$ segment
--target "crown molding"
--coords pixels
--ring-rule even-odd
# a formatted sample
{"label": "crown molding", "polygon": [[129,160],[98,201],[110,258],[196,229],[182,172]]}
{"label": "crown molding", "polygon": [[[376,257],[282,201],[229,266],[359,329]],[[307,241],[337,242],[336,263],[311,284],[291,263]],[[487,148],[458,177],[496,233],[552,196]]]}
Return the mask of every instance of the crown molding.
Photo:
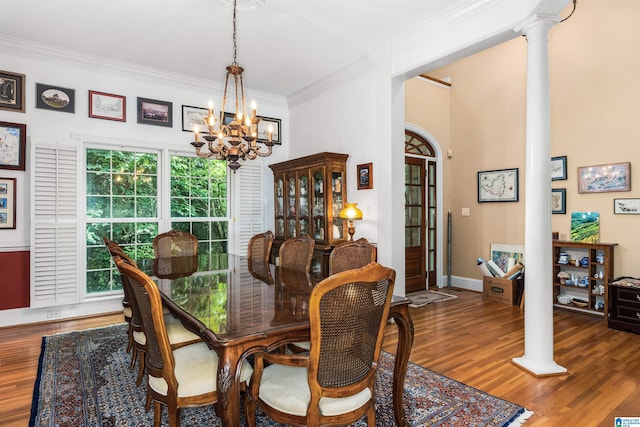
{"label": "crown molding", "polygon": [[[99,73],[107,73],[131,79],[160,84],[167,84],[187,90],[213,92],[222,94],[224,87],[223,82],[197,78],[183,74],[167,72],[167,71],[97,56],[59,48],[44,44],[37,43],[0,34],[0,52],[38,61],[49,62]],[[284,96],[253,90],[246,88],[246,95],[277,106],[287,108],[287,102]]]}

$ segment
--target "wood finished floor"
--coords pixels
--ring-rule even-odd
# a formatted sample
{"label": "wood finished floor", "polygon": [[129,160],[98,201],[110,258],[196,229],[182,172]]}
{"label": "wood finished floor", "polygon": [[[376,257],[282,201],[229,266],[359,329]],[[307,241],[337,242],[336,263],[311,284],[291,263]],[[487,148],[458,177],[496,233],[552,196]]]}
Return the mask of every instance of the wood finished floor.
{"label": "wood finished floor", "polygon": [[[524,427],[613,426],[615,416],[640,416],[640,336],[605,328],[601,318],[556,309],[554,316],[555,340],[555,362],[569,370],[569,375],[537,378],[513,364],[510,359],[522,356],[524,351],[523,316],[519,308],[482,300],[482,294],[466,291],[451,290],[458,298],[411,310],[416,334],[410,360],[449,377],[499,397],[519,404],[535,412]],[[42,336],[74,330],[114,324],[122,321],[121,315],[107,315],[85,319],[0,329],[0,423],[4,426],[27,426]],[[394,351],[396,338],[395,327],[388,327],[384,348],[388,351]]]}

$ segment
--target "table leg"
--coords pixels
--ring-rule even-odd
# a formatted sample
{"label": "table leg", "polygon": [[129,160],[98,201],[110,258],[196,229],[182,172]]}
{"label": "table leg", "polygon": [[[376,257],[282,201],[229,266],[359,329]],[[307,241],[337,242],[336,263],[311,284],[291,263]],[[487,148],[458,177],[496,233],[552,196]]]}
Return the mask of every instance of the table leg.
{"label": "table leg", "polygon": [[241,361],[239,355],[235,354],[231,349],[224,347],[218,350],[219,362],[218,366],[217,379],[218,401],[216,404],[216,411],[217,415],[221,420],[224,427],[236,427],[240,425],[240,386],[238,382],[240,375],[238,367]]}
{"label": "table leg", "polygon": [[395,420],[398,426],[406,426],[410,425],[406,421],[403,406],[403,394],[404,382],[409,358],[414,338],[414,328],[412,320],[409,313],[409,309],[407,303],[399,306],[393,307],[390,313],[390,317],[394,319],[398,329],[398,342],[395,360],[393,384],[393,407]]}

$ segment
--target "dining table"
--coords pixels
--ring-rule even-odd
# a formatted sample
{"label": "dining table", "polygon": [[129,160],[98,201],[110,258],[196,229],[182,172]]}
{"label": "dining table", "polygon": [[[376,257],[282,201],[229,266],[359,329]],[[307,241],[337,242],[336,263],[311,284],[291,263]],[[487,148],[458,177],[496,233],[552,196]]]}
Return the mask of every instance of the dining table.
{"label": "dining table", "polygon": [[[187,257],[153,258],[138,260],[138,266],[158,284],[165,307],[184,324],[186,328],[199,335],[208,346],[217,353],[219,359],[217,377],[218,400],[215,406],[216,412],[223,426],[236,427],[240,425],[240,401],[241,397],[240,368],[242,361],[257,351],[273,351],[290,342],[306,341],[310,339],[308,304],[313,286],[325,278],[317,274],[311,274],[287,269],[263,262],[252,262],[247,257],[224,253],[214,253]],[[414,330],[408,306],[411,300],[394,295],[389,314],[389,323],[397,326],[398,337],[393,376],[393,409],[397,426],[407,425],[402,405],[404,380],[414,335]]]}

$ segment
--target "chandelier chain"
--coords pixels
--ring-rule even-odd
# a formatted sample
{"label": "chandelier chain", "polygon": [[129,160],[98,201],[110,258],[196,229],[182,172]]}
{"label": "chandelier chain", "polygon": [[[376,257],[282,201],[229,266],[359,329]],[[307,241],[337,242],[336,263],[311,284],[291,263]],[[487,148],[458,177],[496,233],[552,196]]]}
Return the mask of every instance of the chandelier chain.
{"label": "chandelier chain", "polygon": [[237,0],[234,0],[233,5],[233,64],[237,66],[237,21],[236,17],[237,9]]}

